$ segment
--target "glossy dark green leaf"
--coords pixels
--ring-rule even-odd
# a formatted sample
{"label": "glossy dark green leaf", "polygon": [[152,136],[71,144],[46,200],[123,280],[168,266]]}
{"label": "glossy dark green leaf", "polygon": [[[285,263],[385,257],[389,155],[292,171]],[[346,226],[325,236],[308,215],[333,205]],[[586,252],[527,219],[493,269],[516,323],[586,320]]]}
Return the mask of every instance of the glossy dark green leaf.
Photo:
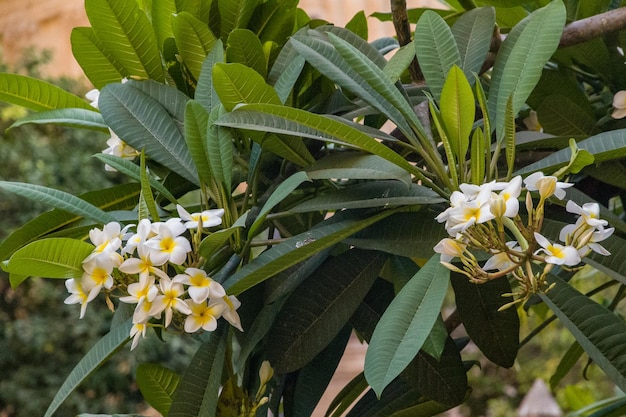
{"label": "glossy dark green leaf", "polygon": [[536,110],[538,118],[544,132],[559,136],[567,136],[588,135],[592,133],[595,127],[596,121],[593,115],[581,108],[577,103],[572,102],[568,97],[558,94],[548,96],[544,99]]}
{"label": "glossy dark green leaf", "polygon": [[574,342],[567,351],[562,357],[554,373],[550,378],[550,386],[551,390],[555,390],[557,386],[572,368],[576,364],[583,354],[584,350],[578,342]]}
{"label": "glossy dark green leaf", "polygon": [[214,0],[217,1],[220,17],[220,27],[222,40],[226,40],[232,31],[238,28],[246,28],[259,1],[257,0]]}
{"label": "glossy dark green leaf", "polygon": [[323,263],[311,276],[295,289],[285,304],[270,333],[268,340],[268,358],[277,372],[284,373],[302,368],[329,344],[339,332],[359,305],[373,283],[386,259],[383,253],[357,250],[350,250]]}
{"label": "glossy dark green leaf", "polygon": [[327,347],[305,366],[299,371],[296,383],[294,388],[293,407],[293,417],[310,417],[330,382],[341,359],[351,334],[351,327],[346,325]]}
{"label": "glossy dark green leaf", "polygon": [[215,43],[217,39],[206,24],[195,17],[190,13],[183,11],[173,16],[171,24],[178,52],[182,60],[196,80],[200,77],[202,65]]}
{"label": "glossy dark green leaf", "polygon": [[196,352],[182,377],[174,394],[168,417],[211,417],[215,415],[222,378],[222,372],[225,360],[226,346],[229,325],[222,320],[218,324],[217,329],[206,337]]}
{"label": "glossy dark green leaf", "polygon": [[260,40],[255,33],[247,29],[235,29],[228,36],[226,52],[227,61],[231,63],[238,63],[254,70],[264,78],[267,76],[267,60]]}
{"label": "glossy dark green leaf", "polygon": [[541,299],[546,303],[562,323],[573,335],[589,356],[621,390],[626,390],[626,323],[613,312],[602,306],[581,293],[559,278],[551,277],[554,287],[545,294],[540,294]]}
{"label": "glossy dark green leaf", "polygon": [[354,15],[346,25],[345,28],[351,31],[366,41],[368,38],[368,26],[366,17],[364,11],[361,10]]}
{"label": "glossy dark green leaf", "polygon": [[145,400],[152,407],[164,415],[168,415],[169,409],[171,405],[173,395],[180,381],[180,376],[169,369],[157,364],[151,363],[142,363],[138,365],[136,373],[136,382]]}
{"label": "glossy dark green leaf", "polygon": [[512,301],[512,297],[502,297],[503,294],[512,292],[510,283],[504,278],[497,279],[481,284],[473,284],[464,276],[452,272],[451,281],[455,294],[457,310],[467,332],[469,336],[488,359],[499,366],[510,368],[514,364],[519,345],[519,334],[520,324],[516,309],[512,307],[502,311],[497,310],[505,304]]}
{"label": "glossy dark green leaf", "polygon": [[298,25],[295,24],[297,10],[298,0],[269,0],[264,2],[256,8],[248,26],[250,30],[257,34],[262,42],[275,42],[280,45],[284,44],[288,37]]}
{"label": "glossy dark green leaf", "polygon": [[91,110],[76,108],[68,108],[66,109],[58,109],[29,114],[13,123],[10,127],[11,129],[17,127],[27,124],[51,124],[76,128],[81,128],[109,132],[108,127],[104,122],[99,112]]}

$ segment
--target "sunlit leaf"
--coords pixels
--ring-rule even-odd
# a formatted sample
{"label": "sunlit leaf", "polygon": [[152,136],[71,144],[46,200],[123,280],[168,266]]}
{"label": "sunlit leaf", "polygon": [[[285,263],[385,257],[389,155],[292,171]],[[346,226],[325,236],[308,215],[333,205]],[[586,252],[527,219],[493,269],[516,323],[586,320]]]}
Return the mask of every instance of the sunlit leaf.
{"label": "sunlit leaf", "polygon": [[91,83],[99,89],[110,83],[119,82],[124,78],[130,75],[102,44],[98,39],[91,27],[75,27],[71,33],[71,38],[72,52],[74,57]]}
{"label": "sunlit leaf", "polygon": [[202,65],[215,43],[217,39],[206,24],[194,17],[191,13],[185,12],[181,12],[172,17],[172,28],[177,48],[183,62],[197,80],[200,76]]}
{"label": "sunlit leaf", "polygon": [[0,100],[6,102],[22,106],[35,111],[42,111],[58,109],[77,108],[94,110],[85,100],[58,87],[45,81],[17,74],[0,73]]}
{"label": "sunlit leaf", "polygon": [[180,381],[180,376],[169,369],[157,364],[149,363],[142,363],[137,366],[136,377],[137,384],[146,402],[162,414],[167,416],[172,401],[172,397]]}
{"label": "sunlit leaf", "polygon": [[238,63],[252,69],[265,78],[267,74],[267,63],[265,54],[260,40],[253,32],[247,29],[236,29],[230,33],[228,37],[226,53],[227,61],[231,63]]}

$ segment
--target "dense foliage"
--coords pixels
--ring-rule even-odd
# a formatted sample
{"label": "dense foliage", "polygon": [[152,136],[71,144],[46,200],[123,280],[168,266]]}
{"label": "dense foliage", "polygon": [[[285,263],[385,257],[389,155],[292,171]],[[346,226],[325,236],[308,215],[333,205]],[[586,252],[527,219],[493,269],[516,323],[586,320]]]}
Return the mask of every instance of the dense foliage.
{"label": "dense foliage", "polygon": [[[626,324],[615,312],[623,296],[625,277],[621,191],[626,183],[622,158],[626,156],[624,68],[621,31],[624,9],[615,2],[560,1],[452,2],[448,11],[406,10],[401,2],[391,1],[392,13],[376,17],[395,20],[402,46],[392,37],[367,42],[367,25],[361,12],[344,29],[310,19],[294,0],[244,0],[131,2],[119,0],[85,0],[90,26],[72,31],[73,53],[97,91],[90,94],[90,102],[39,79],[6,73],[0,75],[0,99],[35,110],[13,125],[53,124],[109,133],[108,148],[96,157],[133,181],[79,196],[27,183],[0,181],[0,188],[55,208],[25,224],[0,244],[0,257],[14,287],[33,276],[63,279],[81,318],[95,313],[91,305],[101,300],[115,312],[108,332],[80,361],[57,392],[45,415],[52,415],[85,378],[132,338],[131,349],[146,343],[145,339],[191,332],[201,344],[182,374],[160,364],[141,364],[136,381],[146,401],[166,416],[278,415],[309,416],[329,382],[352,331],[369,343],[364,370],[337,396],[327,415],[372,416],[432,416],[464,402],[472,395],[467,375],[476,363],[464,351],[470,340],[493,365],[513,367],[520,348],[520,319],[549,310],[576,338],[550,381],[554,387],[585,354],[619,389],[626,390]],[[606,274],[604,281],[585,295],[574,284],[596,269]],[[402,31],[404,19],[416,24],[413,42]],[[604,305],[590,295],[602,291],[610,302]],[[624,398],[616,398],[607,406],[624,408]],[[463,323],[467,338],[452,332]]]}

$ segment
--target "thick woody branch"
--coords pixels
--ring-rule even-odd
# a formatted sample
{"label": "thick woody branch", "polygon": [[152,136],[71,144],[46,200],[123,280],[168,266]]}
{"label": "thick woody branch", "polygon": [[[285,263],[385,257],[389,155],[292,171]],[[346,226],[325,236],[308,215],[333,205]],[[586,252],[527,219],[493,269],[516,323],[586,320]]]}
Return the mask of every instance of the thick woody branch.
{"label": "thick woody branch", "polygon": [[618,31],[626,27],[626,6],[597,15],[573,22],[565,26],[559,45],[560,48],[576,45],[607,34]]}
{"label": "thick woody branch", "polygon": [[[391,10],[393,22],[400,46],[404,46],[411,42],[411,30],[409,22],[406,4],[406,0],[391,0]],[[409,71],[413,82],[423,81],[423,75],[420,70],[419,65],[415,58],[409,66]]]}

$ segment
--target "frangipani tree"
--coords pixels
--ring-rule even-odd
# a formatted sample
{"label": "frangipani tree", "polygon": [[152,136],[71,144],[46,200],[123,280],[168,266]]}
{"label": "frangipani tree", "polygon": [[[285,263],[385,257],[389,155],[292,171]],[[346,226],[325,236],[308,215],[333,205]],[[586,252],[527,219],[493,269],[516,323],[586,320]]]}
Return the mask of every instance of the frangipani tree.
{"label": "frangipani tree", "polygon": [[[115,315],[111,331],[89,351],[68,377],[45,414],[50,415],[93,370],[132,340],[130,348],[164,332],[192,334],[202,343],[182,376],[155,364],[139,366],[136,379],[147,402],[166,416],[196,416],[311,415],[331,378],[352,331],[369,343],[364,370],[335,399],[326,415],[371,416],[432,416],[458,405],[470,395],[463,349],[470,339],[491,363],[513,367],[519,347],[520,310],[543,302],[574,335],[579,345],[619,388],[626,389],[626,323],[614,313],[624,285],[623,236],[626,226],[605,197],[587,194],[572,186],[586,177],[616,187],[613,198],[624,188],[622,159],[626,154],[626,136],[620,122],[609,115],[614,95],[625,82],[619,25],[574,41],[559,50],[559,39],[569,39],[579,20],[610,9],[609,4],[590,8],[583,1],[501,2],[459,2],[446,11],[410,10],[391,2],[396,24],[404,17],[417,25],[411,43],[401,30],[402,47],[391,37],[368,42],[364,14],[357,14],[344,29],[311,19],[291,0],[153,1],[85,0],[90,26],[72,31],[73,54],[98,92],[89,94],[90,102],[36,79],[2,73],[0,98],[35,111],[15,124],[50,123],[110,132],[109,148],[95,157],[128,177],[131,183],[78,197],[44,187],[3,181],[0,187],[54,207],[26,224],[0,244],[0,257],[14,287],[31,276],[66,279],[67,304],[77,304],[77,318],[89,313],[89,304],[103,298]],[[567,283],[585,265],[605,272],[619,288],[609,309]],[[535,116],[544,132],[521,126],[526,116]],[[469,339],[453,339],[450,332],[462,322]],[[605,66],[587,55],[592,50],[612,65]],[[624,9],[617,9],[602,17],[611,23]],[[455,305],[445,304],[451,283]]]}

